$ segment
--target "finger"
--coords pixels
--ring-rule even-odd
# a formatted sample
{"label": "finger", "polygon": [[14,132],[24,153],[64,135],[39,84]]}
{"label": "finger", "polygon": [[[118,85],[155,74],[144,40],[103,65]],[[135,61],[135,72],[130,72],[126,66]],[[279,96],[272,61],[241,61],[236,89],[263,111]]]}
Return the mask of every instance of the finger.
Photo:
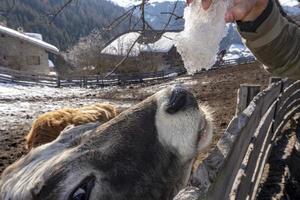
{"label": "finger", "polygon": [[226,23],[234,22],[234,15],[233,17],[232,13],[228,12],[225,14],[225,18],[224,18]]}
{"label": "finger", "polygon": [[193,1],[194,0],[186,0],[187,5],[190,5]]}
{"label": "finger", "polygon": [[202,6],[204,10],[207,10],[210,6],[212,2],[212,0],[202,0]]}
{"label": "finger", "polygon": [[234,6],[233,8],[229,9],[225,15],[225,21],[226,19],[232,22],[233,21],[241,20],[247,16],[252,9],[253,6],[249,3],[243,3],[245,2],[241,3],[240,3]]}

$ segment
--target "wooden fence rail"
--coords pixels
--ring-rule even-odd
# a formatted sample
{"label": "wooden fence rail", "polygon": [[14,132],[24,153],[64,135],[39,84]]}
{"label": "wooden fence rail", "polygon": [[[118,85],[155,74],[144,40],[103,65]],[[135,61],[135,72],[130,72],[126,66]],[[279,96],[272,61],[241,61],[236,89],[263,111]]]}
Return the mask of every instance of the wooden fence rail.
{"label": "wooden fence rail", "polygon": [[[105,86],[125,84],[138,83],[156,80],[167,79],[181,75],[187,72],[182,68],[173,68],[162,71],[151,72],[143,73],[139,73],[124,75],[111,75],[107,77],[100,75],[73,76],[66,77],[64,78],[59,76],[38,74],[15,70],[10,69],[6,68],[0,66],[0,82],[5,83],[14,83],[24,85],[41,85],[53,87],[68,87],[77,86],[81,87],[96,86],[104,87]],[[236,59],[226,60],[222,62],[218,62],[213,66],[211,70],[229,66],[235,66],[243,64],[247,64],[255,62],[255,57],[244,57]]]}
{"label": "wooden fence rail", "polygon": [[7,83],[15,83],[23,85],[41,85],[53,87],[65,87],[78,86],[82,87],[95,86],[105,86],[125,84],[138,83],[153,80],[166,79],[184,74],[186,71],[182,68],[176,68],[163,71],[150,72],[144,73],[140,73],[124,75],[111,75],[107,77],[99,75],[73,76],[64,77],[38,74],[31,73],[0,67],[0,82]]}
{"label": "wooden fence rail", "polygon": [[[211,154],[206,158],[193,175],[191,184],[192,186],[185,189],[178,194],[175,198],[177,200],[186,200],[201,199],[218,200],[235,199],[242,200],[246,199],[251,200],[255,199],[257,195],[261,176],[265,165],[270,153],[274,141],[277,135],[281,132],[283,127],[291,118],[295,113],[300,112],[300,81],[282,80],[278,80],[274,83],[271,83],[267,89],[255,96],[246,109],[235,116],[230,123],[224,134]],[[238,101],[243,103],[247,98],[243,98]]]}

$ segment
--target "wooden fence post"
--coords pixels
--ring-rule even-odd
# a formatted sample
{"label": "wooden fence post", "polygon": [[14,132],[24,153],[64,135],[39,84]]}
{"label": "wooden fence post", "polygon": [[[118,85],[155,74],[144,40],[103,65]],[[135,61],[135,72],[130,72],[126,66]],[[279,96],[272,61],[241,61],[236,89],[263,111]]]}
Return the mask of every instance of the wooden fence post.
{"label": "wooden fence post", "polygon": [[86,75],[84,78],[84,85],[86,89],[88,85],[88,77]]}
{"label": "wooden fence post", "polygon": [[57,76],[57,81],[56,79],[57,83],[57,84],[58,89],[61,85],[60,78],[61,77]]}
{"label": "wooden fence post", "polygon": [[300,157],[300,119],[298,118],[299,119],[295,120],[297,124],[296,125],[296,137],[295,150]]}
{"label": "wooden fence post", "polygon": [[271,77],[269,80],[269,84],[275,83],[280,81],[283,79],[279,77]]}
{"label": "wooden fence post", "polygon": [[238,91],[237,100],[236,115],[238,115],[244,111],[256,95],[260,92],[261,88],[261,86],[259,85],[255,85],[241,84],[239,89]]}

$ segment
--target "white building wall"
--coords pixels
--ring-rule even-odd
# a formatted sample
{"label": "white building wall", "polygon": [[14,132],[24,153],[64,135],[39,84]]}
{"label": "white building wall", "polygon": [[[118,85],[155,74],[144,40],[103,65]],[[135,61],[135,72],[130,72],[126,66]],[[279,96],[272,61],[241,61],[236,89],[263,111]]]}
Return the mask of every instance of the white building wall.
{"label": "white building wall", "polygon": [[0,33],[0,65],[14,69],[19,70],[36,73],[49,74],[50,70],[48,64],[48,53],[42,48],[35,46],[28,42]]}

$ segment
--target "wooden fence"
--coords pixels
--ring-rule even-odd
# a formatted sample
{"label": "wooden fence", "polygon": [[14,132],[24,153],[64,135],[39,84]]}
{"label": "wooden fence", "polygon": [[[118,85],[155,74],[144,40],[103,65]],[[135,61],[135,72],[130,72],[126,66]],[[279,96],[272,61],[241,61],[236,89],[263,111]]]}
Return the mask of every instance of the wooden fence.
{"label": "wooden fence", "polygon": [[[181,75],[186,73],[186,70],[182,68],[172,68],[168,70],[152,72],[144,73],[138,73],[126,75],[111,75],[107,77],[100,75],[75,76],[71,76],[63,78],[59,76],[38,74],[31,73],[22,71],[14,70],[8,68],[0,67],[0,82],[5,83],[14,83],[22,85],[40,85],[52,87],[68,87],[77,86],[82,87],[99,86],[101,87],[113,85],[119,85],[137,83],[163,79],[167,79]],[[245,57],[231,60],[227,60],[222,62],[218,62],[213,66],[211,70],[212,70],[229,66],[235,66],[243,64],[247,64],[255,62],[255,57]]]}
{"label": "wooden fence", "polygon": [[95,86],[102,86],[118,85],[144,82],[154,80],[166,79],[178,76],[187,72],[181,68],[176,68],[168,70],[160,71],[145,73],[140,73],[125,75],[111,75],[107,77],[99,75],[75,76],[70,76],[63,78],[58,76],[48,75],[36,74],[0,67],[0,82],[5,83],[14,83],[24,85],[41,85],[53,87],[65,87],[78,86],[82,87]]}
{"label": "wooden fence", "polygon": [[[254,95],[257,90],[257,86],[249,86],[247,90],[241,88],[238,97],[239,107],[238,105],[237,114],[230,123],[224,134],[213,151],[203,162],[192,176],[191,186],[180,192],[175,198],[177,200],[194,200],[198,199],[221,200],[231,199],[246,200],[252,200],[256,198],[263,170],[269,156],[272,146],[277,135],[280,134],[282,129],[295,113],[300,112],[300,81],[272,79],[274,83],[270,83],[269,87],[255,96],[248,106],[241,113],[241,107]],[[242,87],[247,88],[244,84]]]}

